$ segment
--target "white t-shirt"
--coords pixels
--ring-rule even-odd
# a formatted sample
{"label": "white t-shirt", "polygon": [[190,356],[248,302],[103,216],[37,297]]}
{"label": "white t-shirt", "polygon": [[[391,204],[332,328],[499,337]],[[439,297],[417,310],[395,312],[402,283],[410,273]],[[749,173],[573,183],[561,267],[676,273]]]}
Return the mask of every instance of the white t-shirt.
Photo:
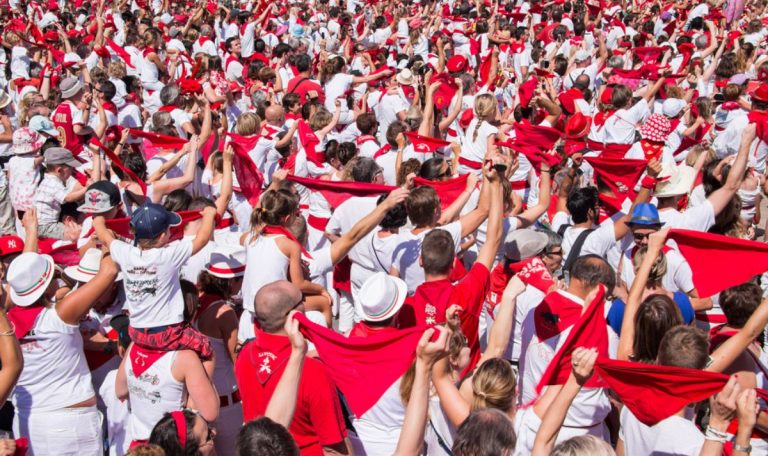
{"label": "white t-shirt", "polygon": [[705,232],[714,225],[715,221],[714,209],[710,201],[705,200],[702,204],[688,209],[682,213],[674,209],[660,210],[659,217],[666,227],[681,229],[687,229]]}
{"label": "white t-shirt", "polygon": [[[597,141],[613,144],[633,144],[635,141],[635,133],[641,124],[650,114],[650,109],[646,100],[640,100],[628,109],[621,109],[617,111],[607,119],[602,127],[597,127],[593,125],[593,131],[598,128],[602,134]],[[591,134],[589,138],[593,139]]]}
{"label": "white t-shirt", "polygon": [[[410,104],[407,99],[403,96],[401,89],[398,89],[398,93],[384,95],[378,103],[373,107],[379,125],[378,132],[378,139],[383,145],[386,141],[386,134],[387,130],[392,123],[398,120],[398,113],[406,111],[410,108]],[[381,95],[375,93],[370,96],[373,98],[377,98]]]}
{"label": "white t-shirt", "polygon": [[666,456],[670,455],[693,456],[698,456],[705,442],[704,436],[692,421],[679,416],[672,416],[662,421],[653,427],[658,429],[657,438],[650,454],[652,456]]}
{"label": "white t-shirt", "polygon": [[99,394],[106,406],[106,412],[105,416],[106,422],[108,440],[109,456],[119,456],[123,455],[127,452],[130,445],[130,440],[127,435],[127,430],[129,415],[128,402],[119,400],[116,395],[115,390],[115,385],[117,370],[111,370],[105,377],[104,381],[99,389]]}
{"label": "white t-shirt", "polygon": [[131,325],[136,328],[149,328],[176,324],[183,321],[184,301],[179,282],[180,270],[192,255],[192,241],[185,239],[161,248],[143,250],[118,240],[113,241],[110,247],[110,251],[115,262],[120,266],[123,276],[127,307],[131,316]]}
{"label": "white t-shirt", "polygon": [[[467,129],[466,139],[461,152],[460,157],[473,162],[483,163],[487,150],[488,138],[493,135],[497,135],[498,128],[486,121],[480,122],[474,118]],[[477,135],[474,134],[477,129]]]}
{"label": "white t-shirt", "polygon": [[[392,267],[395,267],[399,272],[399,277],[403,279],[408,286],[408,294],[412,295],[418,286],[425,282],[425,277],[424,270],[419,264],[418,260],[421,253],[421,247],[424,237],[433,229],[428,229],[417,234],[413,234],[411,230],[401,231],[398,235],[397,246],[395,247],[392,258]],[[447,231],[452,237],[454,241],[455,253],[458,253],[461,242],[461,224],[459,220],[439,227],[433,228]]]}
{"label": "white t-shirt", "polygon": [[[581,248],[580,257],[589,254],[593,254],[605,257],[610,249],[616,245],[616,242],[614,226],[612,221],[607,220],[602,223],[592,232],[588,235]],[[564,261],[567,259],[571,248],[579,236],[587,228],[578,228],[570,225],[565,231],[563,236],[562,247],[564,255]],[[556,233],[563,224],[569,223],[569,216],[564,212],[557,212],[553,218],[552,223],[552,228]]]}

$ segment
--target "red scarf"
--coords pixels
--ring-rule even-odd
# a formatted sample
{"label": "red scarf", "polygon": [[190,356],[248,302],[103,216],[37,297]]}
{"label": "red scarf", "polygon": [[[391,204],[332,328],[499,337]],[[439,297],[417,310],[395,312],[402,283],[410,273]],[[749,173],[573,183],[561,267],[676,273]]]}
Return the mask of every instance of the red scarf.
{"label": "red scarf", "polygon": [[672,229],[668,237],[676,242],[679,250],[691,267],[693,274],[693,281],[700,296],[708,297],[728,288],[742,283],[768,270],[768,244],[720,235],[688,230]]}
{"label": "red scarf", "polygon": [[426,327],[420,327],[391,331],[381,331],[366,337],[347,337],[309,321],[304,314],[296,314],[302,333],[315,345],[321,360],[328,366],[333,366],[327,372],[344,395],[353,413],[358,417],[363,416],[381,397],[408,369],[415,358],[415,349]]}
{"label": "red scarf", "polygon": [[139,185],[145,197],[147,194],[147,184],[131,170],[125,166],[121,159],[110,149],[102,143],[94,136],[90,139],[92,144],[102,149],[107,157],[111,160],[113,164]]}
{"label": "red scarf", "polygon": [[334,209],[350,198],[355,196],[360,197],[381,195],[396,189],[397,187],[370,183],[347,181],[334,181],[300,177],[293,175],[289,175],[286,179],[294,182],[305,187],[310,190],[320,192],[323,197],[327,200],[330,206]]}
{"label": "red scarf", "polygon": [[380,148],[374,155],[373,158],[376,159],[383,155],[392,150],[392,147],[388,144],[386,144]]}
{"label": "red scarf", "polygon": [[267,333],[256,328],[256,338],[250,343],[254,344],[254,349],[250,352],[256,355],[255,365],[259,367],[256,373],[256,378],[262,386],[268,382],[273,373],[277,371],[288,361],[291,348],[289,337]]}
{"label": "red scarf", "polygon": [[146,58],[149,54],[154,53],[156,53],[156,49],[152,47],[145,47],[142,51],[142,55]]}
{"label": "red scarf", "polygon": [[376,144],[376,140],[373,136],[369,135],[364,135],[355,139],[355,144],[359,147],[366,143],[366,142],[370,142],[372,141]]}
{"label": "red scarf", "polygon": [[105,45],[118,55],[124,61],[127,66],[131,68],[136,68],[132,63],[131,59],[131,55],[123,48],[116,44],[113,40],[109,38],[105,38]]}
{"label": "red scarf", "polygon": [[166,105],[159,108],[158,107],[158,111],[162,112],[166,112],[170,113],[177,109],[178,109],[177,106]]}
{"label": "red scarf", "polygon": [[665,144],[664,142],[659,142],[643,139],[639,142],[644,153],[645,159],[649,161],[660,158]]}
{"label": "red scarf", "polygon": [[508,269],[524,283],[533,287],[544,293],[548,293],[551,288],[555,285],[554,279],[542,261],[539,257],[533,257],[526,260],[510,264]]}
{"label": "red scarf", "polygon": [[138,378],[165,354],[169,351],[148,349],[135,344],[131,347],[129,360],[130,360],[134,376]]}
{"label": "red scarf", "polygon": [[294,235],[287,229],[285,227],[272,225],[265,225],[262,229],[262,234],[273,234],[284,235],[284,236],[298,245],[303,255],[311,260],[312,257],[309,253]]}
{"label": "red scarf", "polygon": [[258,205],[264,182],[264,177],[249,154],[254,148],[259,139],[259,135],[248,136],[248,137],[227,133],[227,135],[230,139],[229,143],[232,147],[234,152],[233,167],[236,175],[237,175],[241,193],[247,198],[249,203],[254,207]]}
{"label": "red scarf", "polygon": [[425,186],[433,187],[440,199],[441,210],[445,210],[466,190],[468,174],[465,174],[458,177],[449,179],[444,181],[432,181],[416,176],[414,182],[416,187]]}
{"label": "red scarf", "polygon": [[434,153],[438,149],[449,145],[450,143],[441,139],[424,136],[414,132],[404,132],[405,136],[408,137],[413,145],[414,151],[422,153]]}
{"label": "red scarf", "polygon": [[585,158],[593,168],[596,176],[600,178],[601,182],[609,188],[613,193],[616,200],[622,203],[627,198],[633,201],[636,196],[635,187],[647,165],[647,161],[643,160],[602,158],[598,157],[589,157]]}
{"label": "red scarf", "polygon": [[546,295],[544,299],[536,308],[534,312],[534,322],[536,334],[539,341],[544,341],[549,339],[558,335],[576,323],[581,316],[583,309],[583,305],[574,301],[557,291],[553,291]]}
{"label": "red scarf", "polygon": [[325,161],[325,151],[318,151],[317,148],[320,142],[314,132],[306,121],[300,120],[298,122],[298,126],[297,130],[299,141],[306,153],[307,160],[319,167],[322,167]]}
{"label": "red scarf", "polygon": [[185,145],[188,141],[182,138],[160,134],[152,132],[146,132],[136,129],[129,129],[131,136],[138,137],[148,140],[156,147],[172,149],[179,149]]}
{"label": "red scarf", "polygon": [[[550,362],[536,388],[538,394],[546,385],[561,385],[565,383],[571,372],[571,354],[578,347],[596,348],[599,355],[608,356],[608,337],[606,321],[604,317],[605,289],[601,284],[599,290],[592,303],[589,303],[583,313],[579,312],[577,319],[563,344]],[[584,387],[591,388],[600,387],[601,385],[598,378],[592,377]]]}
{"label": "red scarf", "polygon": [[46,308],[41,305],[33,305],[27,307],[15,306],[10,309],[7,313],[8,318],[15,330],[15,335],[18,340],[22,340],[31,331],[38,316]]}
{"label": "red scarf", "polygon": [[750,111],[748,114],[749,123],[756,123],[756,134],[759,140],[763,142],[768,142],[768,112],[762,111]]}

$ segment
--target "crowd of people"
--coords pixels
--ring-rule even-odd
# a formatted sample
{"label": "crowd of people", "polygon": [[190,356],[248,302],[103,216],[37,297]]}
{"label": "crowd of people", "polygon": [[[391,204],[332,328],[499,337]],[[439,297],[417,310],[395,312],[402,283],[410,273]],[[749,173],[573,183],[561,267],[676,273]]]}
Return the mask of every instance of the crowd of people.
{"label": "crowd of people", "polygon": [[0,388],[0,456],[379,455],[481,456],[524,455],[768,455],[768,226],[761,211],[768,155],[768,11],[764,0],[196,0],[7,0],[0,7]]}

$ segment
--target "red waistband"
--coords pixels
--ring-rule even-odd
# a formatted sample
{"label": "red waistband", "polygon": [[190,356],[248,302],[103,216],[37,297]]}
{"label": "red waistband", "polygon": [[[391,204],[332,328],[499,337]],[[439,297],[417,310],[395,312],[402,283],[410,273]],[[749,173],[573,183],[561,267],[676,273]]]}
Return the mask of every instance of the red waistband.
{"label": "red waistband", "polygon": [[524,190],[530,188],[530,184],[528,180],[522,180],[518,181],[510,181],[511,189],[514,190]]}
{"label": "red waistband", "polygon": [[307,216],[307,224],[312,227],[316,229],[321,231],[325,231],[327,225],[330,219],[326,218],[318,217],[311,214]]}
{"label": "red waistband", "polygon": [[459,157],[458,162],[460,164],[468,167],[475,170],[481,170],[482,168],[482,163],[466,159],[467,158]]}

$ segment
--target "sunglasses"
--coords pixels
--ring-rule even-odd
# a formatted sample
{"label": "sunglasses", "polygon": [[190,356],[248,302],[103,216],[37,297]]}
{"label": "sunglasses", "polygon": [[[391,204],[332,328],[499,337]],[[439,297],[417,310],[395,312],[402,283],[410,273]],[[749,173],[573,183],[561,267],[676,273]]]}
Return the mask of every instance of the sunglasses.
{"label": "sunglasses", "polygon": [[299,301],[294,304],[285,314],[285,316],[288,316],[291,312],[295,310],[300,306],[304,304],[306,299],[304,294],[302,292],[302,295]]}
{"label": "sunglasses", "polygon": [[649,238],[650,235],[654,233],[633,233],[633,238],[637,241],[641,241]]}

